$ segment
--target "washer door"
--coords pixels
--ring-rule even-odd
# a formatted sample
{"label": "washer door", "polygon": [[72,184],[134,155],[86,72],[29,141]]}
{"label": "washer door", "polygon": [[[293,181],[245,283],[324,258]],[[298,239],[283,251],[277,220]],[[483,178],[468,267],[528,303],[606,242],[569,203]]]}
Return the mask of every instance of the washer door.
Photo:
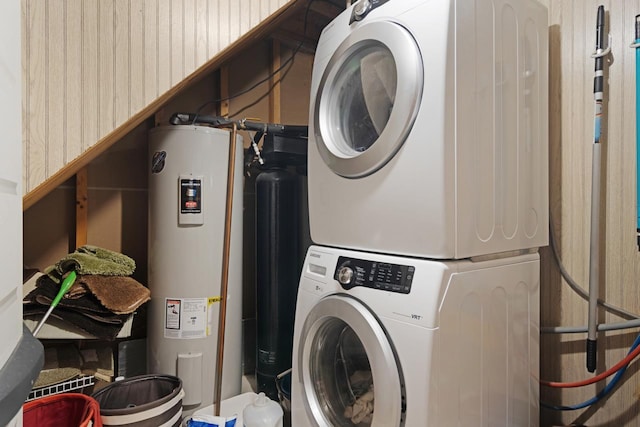
{"label": "washer door", "polygon": [[357,178],[371,174],[386,164],[397,152],[405,140],[415,120],[423,89],[423,68],[421,55],[415,40],[404,27],[389,21],[369,22],[353,31],[341,44],[330,60],[321,79],[314,104],[314,119],[316,144],[324,162],[336,173],[347,178]]}
{"label": "washer door", "polygon": [[403,425],[404,418],[402,376],[393,347],[375,316],[362,303],[350,297],[333,295],[324,298],[311,310],[304,324],[301,335],[297,366],[303,391],[306,410],[311,421],[318,427],[332,426],[337,427],[393,427]]}

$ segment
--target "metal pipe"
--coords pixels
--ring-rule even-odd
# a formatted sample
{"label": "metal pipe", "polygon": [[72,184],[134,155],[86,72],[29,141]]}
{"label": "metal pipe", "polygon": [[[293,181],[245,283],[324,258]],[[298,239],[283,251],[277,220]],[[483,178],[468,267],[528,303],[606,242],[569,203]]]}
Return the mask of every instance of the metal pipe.
{"label": "metal pipe", "polygon": [[228,286],[229,261],[233,197],[234,187],[235,165],[237,130],[237,124],[233,123],[230,136],[228,162],[227,188],[223,245],[223,252],[221,282],[221,295],[218,330],[218,341],[215,382],[214,397],[214,414],[219,417],[220,413],[224,352],[225,330]]}
{"label": "metal pipe", "polygon": [[589,280],[588,321],[587,358],[587,371],[594,372],[596,368],[597,341],[597,336],[598,324],[597,319],[598,311],[597,302],[599,298],[600,272],[600,246],[599,242],[600,214],[600,187],[601,169],[600,165],[601,155],[601,147],[599,143],[595,143],[593,147],[592,176],[591,226],[590,253]]}
{"label": "metal pipe", "polygon": [[[609,323],[602,323],[598,324],[597,329],[600,332],[623,330],[627,329],[640,328],[640,319],[633,319],[625,322]],[[582,326],[569,326],[541,327],[540,332],[544,334],[567,334],[584,333],[588,332],[588,327],[584,325]]]}

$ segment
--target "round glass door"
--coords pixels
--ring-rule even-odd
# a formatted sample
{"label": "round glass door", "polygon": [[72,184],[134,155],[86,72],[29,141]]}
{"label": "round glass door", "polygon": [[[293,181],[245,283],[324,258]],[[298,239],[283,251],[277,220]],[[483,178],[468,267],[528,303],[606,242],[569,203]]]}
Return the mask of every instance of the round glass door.
{"label": "round glass door", "polygon": [[378,321],[365,306],[353,298],[335,295],[324,298],[311,311],[304,324],[299,359],[307,411],[316,426],[353,427],[393,427],[402,425],[403,418],[401,376],[393,348]]}
{"label": "round glass door", "polygon": [[352,178],[362,177],[371,174],[388,162],[398,150],[406,138],[415,119],[422,94],[423,72],[421,55],[413,38],[405,28],[392,22],[382,21],[366,24],[351,33],[349,38],[342,43],[330,60],[322,78],[314,103],[315,137],[319,151],[325,162],[339,175]]}

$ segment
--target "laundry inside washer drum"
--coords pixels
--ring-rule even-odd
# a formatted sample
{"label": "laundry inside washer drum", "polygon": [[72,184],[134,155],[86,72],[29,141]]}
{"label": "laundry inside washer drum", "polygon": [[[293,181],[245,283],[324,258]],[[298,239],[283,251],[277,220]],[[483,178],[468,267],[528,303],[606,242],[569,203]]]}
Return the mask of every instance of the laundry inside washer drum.
{"label": "laundry inside washer drum", "polygon": [[311,358],[311,369],[315,390],[320,400],[330,403],[325,406],[333,426],[354,426],[365,427],[370,426],[373,418],[374,396],[373,381],[370,364],[363,345],[353,330],[344,322],[338,319],[332,319],[323,326],[323,331],[316,335],[318,352]]}

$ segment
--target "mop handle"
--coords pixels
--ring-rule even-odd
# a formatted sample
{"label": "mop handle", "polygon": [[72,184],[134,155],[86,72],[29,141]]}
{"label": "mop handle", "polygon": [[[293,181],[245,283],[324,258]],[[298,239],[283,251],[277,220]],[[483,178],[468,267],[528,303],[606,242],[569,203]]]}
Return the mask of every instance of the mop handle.
{"label": "mop handle", "polygon": [[590,259],[588,321],[588,335],[586,343],[586,367],[589,372],[595,372],[597,363],[597,302],[599,295],[599,236],[600,220],[599,216],[600,206],[600,148],[601,124],[604,82],[604,33],[605,19],[604,6],[600,5],[597,12],[595,65],[594,88],[595,113],[594,124],[594,137],[592,167],[591,227],[590,250]]}
{"label": "mop handle", "polygon": [[76,272],[72,270],[64,279],[62,283],[59,291],[56,296],[53,300],[49,308],[36,327],[32,334],[35,337],[39,332],[42,327],[46,322],[53,310],[58,304],[62,298],[69,290],[74,283],[76,279]]}

